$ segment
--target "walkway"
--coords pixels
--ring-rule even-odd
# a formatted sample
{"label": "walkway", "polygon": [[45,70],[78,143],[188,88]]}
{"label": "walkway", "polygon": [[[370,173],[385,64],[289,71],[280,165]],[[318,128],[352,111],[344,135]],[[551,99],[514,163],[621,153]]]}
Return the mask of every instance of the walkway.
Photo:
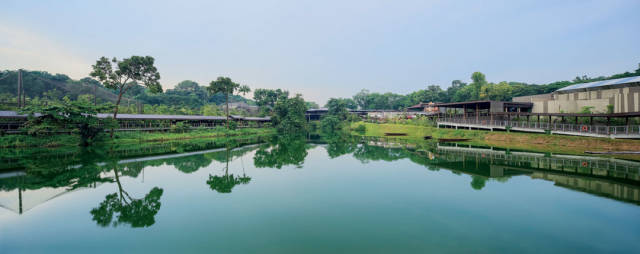
{"label": "walkway", "polygon": [[535,133],[546,133],[564,135],[612,138],[623,139],[640,139],[640,125],[608,126],[598,125],[576,124],[537,122],[516,121],[502,120],[484,120],[447,118],[449,119],[441,119],[437,120],[437,127],[450,128],[477,129],[492,130],[505,130]]}

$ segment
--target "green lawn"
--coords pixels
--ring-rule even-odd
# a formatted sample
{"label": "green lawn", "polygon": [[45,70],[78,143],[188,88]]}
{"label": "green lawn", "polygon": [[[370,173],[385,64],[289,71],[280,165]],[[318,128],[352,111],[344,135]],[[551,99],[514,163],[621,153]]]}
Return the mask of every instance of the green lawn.
{"label": "green lawn", "polygon": [[[102,139],[95,144],[126,144],[146,142],[157,142],[175,140],[210,138],[229,136],[262,135],[269,135],[275,133],[275,129],[271,128],[250,128],[227,131],[226,129],[220,128],[216,129],[193,130],[182,133],[158,132],[119,132],[115,133],[114,138],[109,138],[108,134],[104,134]],[[0,148],[52,147],[75,146],[79,144],[80,140],[77,135],[61,134],[56,135],[40,136],[18,135],[6,135],[0,137]]]}

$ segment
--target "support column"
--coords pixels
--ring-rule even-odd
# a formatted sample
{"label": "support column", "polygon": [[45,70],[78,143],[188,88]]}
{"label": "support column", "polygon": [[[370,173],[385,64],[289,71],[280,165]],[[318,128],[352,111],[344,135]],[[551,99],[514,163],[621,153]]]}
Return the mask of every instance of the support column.
{"label": "support column", "polygon": [[478,124],[479,120],[479,106],[480,105],[476,104],[476,110],[475,108],[476,118],[476,124]]}

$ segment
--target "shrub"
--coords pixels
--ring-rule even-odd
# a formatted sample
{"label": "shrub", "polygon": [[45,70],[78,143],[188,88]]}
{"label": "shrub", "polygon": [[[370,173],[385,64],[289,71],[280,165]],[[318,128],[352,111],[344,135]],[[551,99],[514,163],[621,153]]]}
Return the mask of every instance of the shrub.
{"label": "shrub", "polygon": [[366,126],[362,124],[359,125],[353,130],[359,133],[361,133],[361,134],[366,132]]}
{"label": "shrub", "polygon": [[337,117],[329,115],[326,115],[321,121],[321,127],[324,132],[333,132],[339,129],[340,129],[341,122]]}
{"label": "shrub", "polygon": [[184,132],[189,130],[190,128],[188,125],[183,122],[177,122],[176,124],[171,126],[171,132],[178,133],[184,133]]}

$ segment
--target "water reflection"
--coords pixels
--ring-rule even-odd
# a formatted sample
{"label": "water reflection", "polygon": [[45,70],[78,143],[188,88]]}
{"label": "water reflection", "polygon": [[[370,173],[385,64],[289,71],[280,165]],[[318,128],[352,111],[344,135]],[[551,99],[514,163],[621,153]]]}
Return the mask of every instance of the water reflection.
{"label": "water reflection", "polygon": [[[120,181],[118,169],[114,168],[113,170],[118,189],[118,191],[114,193],[106,195],[105,200],[99,204],[100,205],[90,211],[93,220],[100,226],[105,227],[110,225],[117,226],[121,224],[128,224],[134,227],[147,227],[155,224],[155,216],[158,212],[161,206],[160,199],[164,190],[158,187],[154,187],[141,199],[132,198],[130,194],[124,190]],[[114,215],[118,216],[115,221],[113,219]]]}
{"label": "water reflection", "polygon": [[[210,187],[211,189],[216,191],[219,193],[231,193],[232,189],[237,185],[242,184],[247,184],[251,181],[251,177],[248,177],[244,171],[244,163],[242,164],[243,170],[243,176],[234,176],[233,174],[229,174],[229,162],[233,159],[232,148],[233,144],[229,144],[224,150],[225,157],[221,160],[218,161],[222,161],[225,163],[223,176],[213,175],[209,174],[209,178],[206,182]],[[211,154],[216,154],[215,152]]]}
{"label": "water reflection", "polygon": [[286,136],[278,136],[273,138],[266,144],[260,146],[254,157],[254,165],[258,168],[275,168],[280,169],[284,166],[291,165],[301,168],[308,153],[307,150],[312,147],[307,141],[305,135],[290,135]]}
{"label": "water reflection", "polygon": [[[257,180],[245,173],[245,161],[242,156],[254,151],[253,167],[281,169],[288,166],[302,168],[310,149],[320,145],[330,159],[349,155],[364,164],[376,161],[388,161],[408,160],[432,171],[447,170],[455,174],[470,176],[469,188],[480,191],[491,187],[490,182],[505,182],[516,176],[524,176],[552,182],[557,186],[629,203],[640,204],[640,162],[595,157],[556,155],[434,143],[428,142],[414,144],[388,138],[362,138],[338,133],[314,138],[311,142],[303,135],[248,139],[196,141],[192,143],[169,143],[132,147],[108,147],[64,152],[38,156],[13,154],[3,157],[3,161],[12,161],[11,165],[3,164],[3,169],[0,173],[0,205],[19,214],[23,213],[39,204],[74,190],[93,188],[105,183],[113,183],[116,189],[101,200],[95,200],[97,206],[89,211],[94,221],[101,226],[127,225],[133,227],[149,227],[155,223],[155,217],[161,207],[161,199],[165,191],[159,186],[152,187],[146,194],[130,195],[121,181],[122,176],[137,178],[149,166],[169,165],[185,174],[193,174],[203,168],[211,167],[214,161],[222,163],[222,167],[208,174],[201,182],[217,193],[230,193],[239,185],[245,185]],[[235,163],[231,169],[230,162],[240,161],[240,167]]]}

